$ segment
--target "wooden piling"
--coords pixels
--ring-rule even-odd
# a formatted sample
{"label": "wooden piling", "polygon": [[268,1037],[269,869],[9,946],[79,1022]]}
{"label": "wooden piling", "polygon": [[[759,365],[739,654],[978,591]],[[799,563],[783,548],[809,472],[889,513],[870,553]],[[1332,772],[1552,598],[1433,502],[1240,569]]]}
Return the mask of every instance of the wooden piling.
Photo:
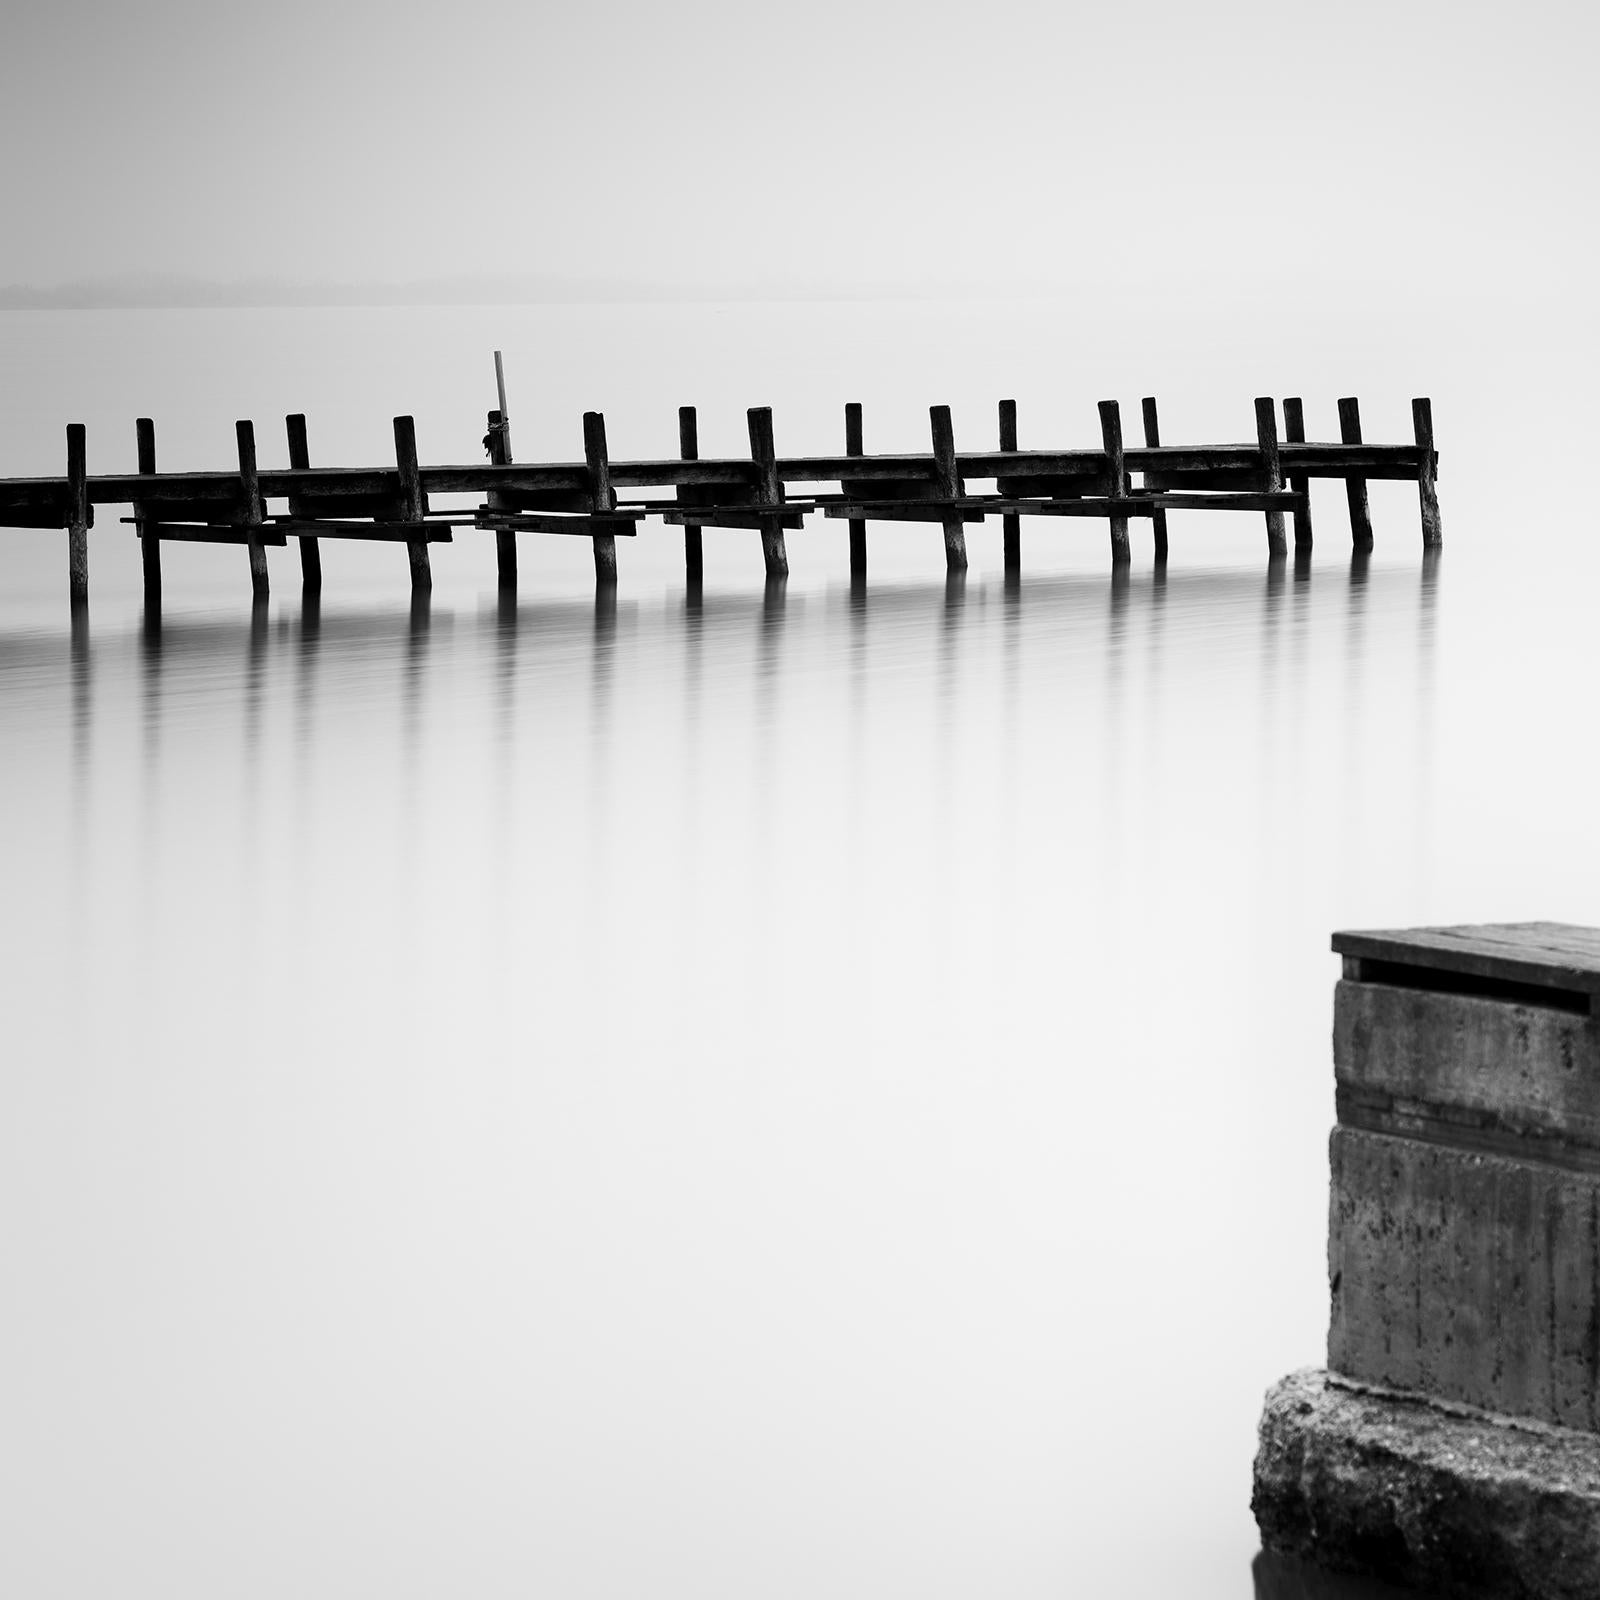
{"label": "wooden piling", "polygon": [[[684,546],[686,579],[693,584],[699,584],[703,579],[703,535],[701,525],[684,523]],[[696,407],[680,405],[678,415],[680,460],[690,461],[699,459]]]}
{"label": "wooden piling", "polygon": [[88,558],[87,531],[90,521],[88,493],[85,424],[70,424],[67,428],[67,464],[69,559],[69,586],[70,604],[74,609],[88,605]]}
{"label": "wooden piling", "polygon": [[[400,521],[421,524],[427,511],[426,498],[421,483],[413,417],[408,416],[394,417],[393,427],[397,466],[400,480]],[[431,568],[425,531],[419,529],[418,535],[406,541],[412,588],[414,592],[431,590]]]}
{"label": "wooden piling", "polygon": [[[1310,551],[1313,544],[1313,534],[1310,504],[1310,478],[1305,475],[1291,475],[1288,481],[1291,489],[1301,498],[1293,513],[1294,543],[1297,555]],[[1301,397],[1285,398],[1283,405],[1286,441],[1292,445],[1306,442],[1303,405]]]}
{"label": "wooden piling", "polygon": [[[756,503],[762,506],[781,506],[783,498],[782,484],[777,465],[771,407],[758,407],[747,410],[747,421],[752,457],[758,468]],[[789,571],[782,523],[775,517],[762,526],[761,534],[766,575],[769,580],[787,577]]]}
{"label": "wooden piling", "polygon": [[[1148,448],[1160,448],[1160,439],[1157,403],[1155,397],[1144,397],[1142,401],[1142,413],[1144,441]],[[1155,561],[1159,564],[1165,563],[1168,556],[1168,532],[1166,510],[1157,508],[1152,513]]]}
{"label": "wooden piling", "polygon": [[[1020,515],[1006,512],[1002,517],[1003,533],[1003,569],[1006,574],[1020,573]],[[999,401],[999,449],[1003,452],[1015,452],[1019,449],[1017,425],[1017,408],[1014,398]]]}
{"label": "wooden piling", "polygon": [[[322,583],[322,572],[319,543],[315,536],[301,535],[299,540],[303,595],[312,596],[320,594]],[[304,414],[291,414],[285,417],[290,467],[294,469],[308,469],[310,465],[306,419]],[[291,503],[291,513],[297,508]]]}
{"label": "wooden piling", "polygon": [[[1100,401],[1098,407],[1102,429],[1103,445],[1107,458],[1107,493],[1113,499],[1124,499],[1128,494],[1128,481],[1119,405],[1115,400]],[[1127,514],[1115,511],[1110,516],[1110,538],[1114,568],[1131,564]]]}
{"label": "wooden piling", "polygon": [[[853,518],[848,520],[849,540],[849,568],[852,578],[865,576],[867,568],[866,519]],[[847,403],[845,407],[846,456],[864,456],[863,410],[860,403]]]}
{"label": "wooden piling", "polygon": [[[583,415],[583,430],[585,457],[590,483],[591,509],[594,514],[604,514],[616,510],[616,496],[612,486],[603,413],[588,412]],[[617,558],[614,532],[606,531],[593,534],[594,563],[597,585],[604,588],[614,587],[617,581]]]}
{"label": "wooden piling", "polygon": [[[1353,547],[1361,551],[1370,550],[1374,544],[1366,478],[1350,476],[1346,478],[1346,485]],[[1341,441],[1347,444],[1362,444],[1362,438],[1358,398],[1346,397],[1338,400]]]}
{"label": "wooden piling", "polygon": [[[516,536],[511,529],[498,529],[495,533],[498,590],[505,592],[515,592],[518,580],[518,564]],[[502,410],[488,411],[487,443],[491,464],[499,466],[509,465],[512,459],[508,420]],[[489,490],[487,504],[496,509],[504,507],[505,499],[499,491]],[[503,384],[498,352],[496,352],[497,379]]]}
{"label": "wooden piling", "polygon": [[242,495],[241,524],[246,532],[253,601],[264,602],[269,592],[269,580],[265,549],[259,536],[264,522],[264,509],[260,490],[253,422],[239,419],[236,423],[236,435]]}
{"label": "wooden piling", "polygon": [[1436,488],[1436,472],[1433,428],[1430,398],[1413,398],[1412,409],[1415,441],[1420,455],[1418,483],[1424,549],[1436,549],[1442,546],[1442,526]]}
{"label": "wooden piling", "polygon": [[[144,599],[147,607],[159,608],[162,592],[161,555],[157,520],[140,505],[134,505],[135,524],[140,543]],[[136,423],[137,470],[142,475],[154,475],[156,471],[156,446],[153,418],[137,418]]]}
{"label": "wooden piling", "polygon": [[[954,502],[961,498],[962,487],[956,459],[951,412],[949,406],[931,406],[930,415],[937,498]],[[966,571],[968,564],[963,522],[959,512],[951,507],[943,518],[943,527],[947,572]]]}
{"label": "wooden piling", "polygon": [[[1268,493],[1281,493],[1284,486],[1277,426],[1277,403],[1270,397],[1257,397],[1254,401],[1258,444],[1261,452],[1264,487]],[[1286,556],[1287,547],[1283,514],[1280,509],[1269,509],[1264,513],[1270,558]]]}

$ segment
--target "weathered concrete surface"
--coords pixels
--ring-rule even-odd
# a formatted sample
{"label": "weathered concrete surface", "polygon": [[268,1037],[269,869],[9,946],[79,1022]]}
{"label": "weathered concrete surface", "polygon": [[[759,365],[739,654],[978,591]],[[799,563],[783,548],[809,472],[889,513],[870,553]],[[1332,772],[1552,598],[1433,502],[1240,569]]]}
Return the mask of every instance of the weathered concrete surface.
{"label": "weathered concrete surface", "polygon": [[1334,1065],[1343,1121],[1352,1107],[1389,1114],[1390,1131],[1430,1134],[1460,1144],[1476,1141],[1512,1153],[1600,1169],[1600,1020],[1542,1007],[1345,980],[1336,985],[1334,1011]]}
{"label": "weathered concrete surface", "polygon": [[1508,1420],[1466,1410],[1446,1411],[1419,1396],[1382,1395],[1348,1390],[1321,1371],[1294,1373],[1269,1391],[1261,1423],[1252,1504],[1266,1548],[1342,1571],[1479,1600],[1600,1600],[1600,1438],[1573,1430],[1516,1426]]}
{"label": "weathered concrete surface", "polygon": [[1348,1377],[1569,1427],[1600,1428],[1600,1177],[1341,1127],[1332,1132],[1329,1265],[1332,1306],[1328,1344],[1328,1367]]}

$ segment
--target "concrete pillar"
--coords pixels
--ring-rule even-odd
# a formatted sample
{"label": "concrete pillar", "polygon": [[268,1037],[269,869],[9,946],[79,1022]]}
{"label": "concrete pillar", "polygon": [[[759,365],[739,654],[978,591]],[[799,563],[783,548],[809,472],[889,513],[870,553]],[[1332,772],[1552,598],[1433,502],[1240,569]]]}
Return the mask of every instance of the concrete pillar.
{"label": "concrete pillar", "polygon": [[1292,1375],[1267,1395],[1252,1500],[1267,1548],[1407,1585],[1481,1596],[1600,1597],[1600,931],[1542,923],[1335,934],[1345,973],[1335,990],[1334,1051],[1337,1121],[1331,1140],[1329,1368]]}

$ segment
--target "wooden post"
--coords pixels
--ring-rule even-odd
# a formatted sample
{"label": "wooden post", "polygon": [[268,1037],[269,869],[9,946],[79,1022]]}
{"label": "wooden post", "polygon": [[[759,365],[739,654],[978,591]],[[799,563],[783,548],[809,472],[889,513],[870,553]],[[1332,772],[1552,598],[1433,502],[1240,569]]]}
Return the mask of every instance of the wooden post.
{"label": "wooden post", "polygon": [[[400,521],[421,524],[427,509],[425,495],[421,485],[414,421],[411,416],[399,416],[393,422],[396,458],[400,481]],[[406,540],[412,588],[414,592],[431,590],[431,568],[425,530],[419,529],[418,536]]]}
{"label": "wooden post", "polygon": [[[951,412],[949,406],[931,406],[930,415],[937,495],[941,500],[954,501],[961,499],[962,487],[956,459]],[[943,522],[947,572],[966,571],[968,564],[963,522],[959,513],[952,507],[946,511]]]}
{"label": "wooden post", "polygon": [[69,535],[69,586],[70,606],[74,609],[88,606],[88,554],[87,537],[90,515],[87,487],[86,430],[84,424],[70,424],[67,428],[68,531]]}
{"label": "wooden post", "polygon": [[[591,509],[594,514],[602,515],[616,510],[616,498],[611,483],[603,413],[589,412],[583,415],[583,428],[585,455],[590,481]],[[617,563],[615,535],[610,531],[593,534],[594,561],[597,585],[606,588],[614,587],[617,581]]]}
{"label": "wooden post", "polygon": [[[1020,572],[1020,516],[1016,513],[1004,513],[1002,517],[1003,533],[1003,567],[1007,574]],[[1017,410],[1015,399],[999,401],[999,447],[1002,452],[1014,452],[1018,451]]]}
{"label": "wooden post", "polygon": [[250,420],[236,421],[236,435],[242,494],[241,522],[246,531],[253,598],[258,601],[265,600],[269,592],[268,570],[264,547],[258,535],[265,519],[259,483],[253,425]]}
{"label": "wooden post", "polygon": [[[514,592],[517,586],[518,574],[516,534],[508,529],[497,529],[496,534],[497,586],[500,591]],[[488,412],[487,443],[491,464],[498,466],[508,465],[512,460],[508,421],[503,410],[492,410]],[[491,508],[501,507],[505,502],[499,490],[490,489],[486,501]],[[496,352],[497,379],[500,378],[499,352]]]}
{"label": "wooden post", "polygon": [[[319,541],[315,536],[301,535],[299,539],[303,594],[308,596],[320,594],[322,582]],[[299,470],[308,469],[310,465],[306,421],[304,414],[290,414],[285,418],[290,468]],[[291,500],[291,513],[298,509]]]}
{"label": "wooden post", "polygon": [[[137,531],[140,541],[144,596],[146,605],[160,607],[162,584],[160,548],[156,519],[137,504],[134,508]],[[151,418],[136,419],[137,469],[141,475],[153,475],[156,471],[156,453],[154,423]]]}
{"label": "wooden post", "polygon": [[[1159,422],[1156,398],[1146,396],[1142,401],[1142,410],[1144,441],[1148,448],[1160,448]],[[1156,508],[1151,515],[1153,529],[1155,561],[1159,564],[1166,562],[1168,555],[1168,529],[1165,509]]]}
{"label": "wooden post", "polygon": [[[1366,552],[1374,545],[1366,479],[1347,475],[1346,483],[1353,547]],[[1361,444],[1362,439],[1358,400],[1355,396],[1338,400],[1338,410],[1342,443]]]}
{"label": "wooden post", "polygon": [[[853,578],[865,576],[867,568],[866,520],[862,519],[848,519],[850,573]],[[847,456],[864,456],[863,413],[861,403],[847,403],[845,407],[845,447]]]}
{"label": "wooden post", "polygon": [[1420,455],[1418,482],[1424,549],[1435,549],[1442,546],[1442,527],[1435,482],[1436,473],[1431,402],[1428,398],[1415,398],[1412,402],[1414,434]]}
{"label": "wooden post", "polygon": [[[782,506],[783,491],[776,460],[771,407],[758,407],[747,410],[747,423],[752,455],[759,472],[755,503],[761,506]],[[787,577],[789,572],[783,528],[774,517],[763,526],[761,533],[766,574],[769,580]]]}
{"label": "wooden post", "polygon": [[[686,523],[684,527],[684,544],[686,579],[694,585],[703,580],[703,529],[698,525]],[[680,459],[690,461],[698,459],[697,413],[695,406],[680,406],[678,413]]]}
{"label": "wooden post", "polygon": [[[1284,487],[1277,427],[1276,401],[1269,397],[1257,397],[1254,401],[1258,442],[1261,453],[1265,489],[1270,493],[1281,492]],[[1281,557],[1287,553],[1284,519],[1281,509],[1268,509],[1265,514],[1270,557]]]}
{"label": "wooden post", "polygon": [[[1289,487],[1302,498],[1293,513],[1294,541],[1297,554],[1307,552],[1312,548],[1313,534],[1309,495],[1311,479],[1304,475],[1290,475]],[[1302,399],[1297,398],[1285,398],[1283,405],[1286,440],[1292,444],[1300,444],[1306,441]]]}
{"label": "wooden post", "polygon": [[[1118,401],[1100,401],[1098,407],[1101,423],[1104,449],[1107,456],[1107,493],[1114,500],[1124,499],[1128,493],[1128,479]],[[1125,512],[1113,511],[1110,517],[1110,536],[1114,569],[1131,563],[1127,516]]]}

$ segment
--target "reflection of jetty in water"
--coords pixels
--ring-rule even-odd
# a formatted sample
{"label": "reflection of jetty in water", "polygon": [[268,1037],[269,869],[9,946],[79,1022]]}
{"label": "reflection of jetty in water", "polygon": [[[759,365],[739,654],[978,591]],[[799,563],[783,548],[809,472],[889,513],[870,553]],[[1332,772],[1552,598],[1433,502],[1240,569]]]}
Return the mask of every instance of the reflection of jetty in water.
{"label": "reflection of jetty in water", "polygon": [[[393,468],[312,467],[304,415],[287,417],[289,467],[261,470],[251,421],[237,423],[237,471],[158,473],[153,422],[138,420],[138,473],[90,477],[84,426],[68,427],[64,477],[0,480],[0,525],[67,529],[71,602],[88,603],[88,531],[97,504],[129,505],[141,545],[146,598],[159,599],[164,542],[224,543],[246,548],[254,595],[269,593],[266,548],[298,541],[304,592],[321,591],[321,538],[403,543],[415,593],[431,587],[430,544],[450,541],[455,526],[494,532],[499,586],[517,588],[517,535],[536,532],[589,538],[599,586],[617,582],[617,542],[651,518],[683,528],[686,577],[692,585],[702,577],[704,527],[746,528],[759,534],[769,581],[788,575],[787,535],[815,513],[848,522],[851,575],[865,575],[868,521],[923,521],[941,529],[947,571],[967,569],[966,526],[1001,518],[1005,570],[1020,572],[1022,518],[1100,518],[1108,523],[1113,568],[1128,565],[1131,520],[1150,521],[1157,564],[1167,560],[1169,512],[1250,511],[1264,515],[1270,557],[1287,555],[1286,516],[1292,520],[1296,554],[1308,554],[1312,541],[1310,480],[1331,477],[1346,485],[1352,544],[1360,552],[1373,546],[1367,480],[1396,479],[1418,483],[1424,548],[1441,544],[1431,404],[1413,400],[1413,444],[1365,444],[1356,399],[1339,400],[1339,442],[1307,442],[1302,401],[1285,399],[1281,442],[1275,400],[1256,399],[1254,444],[1163,446],[1155,400],[1142,401],[1145,444],[1125,447],[1118,402],[1100,401],[1101,445],[1096,449],[1020,449],[1015,402],[999,403],[999,451],[957,451],[949,407],[930,407],[931,453],[866,455],[860,405],[846,406],[846,450],[838,456],[778,457],[770,408],[748,411],[749,459],[700,459],[695,408],[679,408],[679,459],[613,463],[601,413],[585,413],[583,463],[518,463],[512,459],[508,421],[500,411],[489,412],[488,464],[421,467],[412,417],[395,418]],[[477,504],[435,508],[434,498],[478,497]],[[993,492],[975,493],[968,482],[992,482]]]}

